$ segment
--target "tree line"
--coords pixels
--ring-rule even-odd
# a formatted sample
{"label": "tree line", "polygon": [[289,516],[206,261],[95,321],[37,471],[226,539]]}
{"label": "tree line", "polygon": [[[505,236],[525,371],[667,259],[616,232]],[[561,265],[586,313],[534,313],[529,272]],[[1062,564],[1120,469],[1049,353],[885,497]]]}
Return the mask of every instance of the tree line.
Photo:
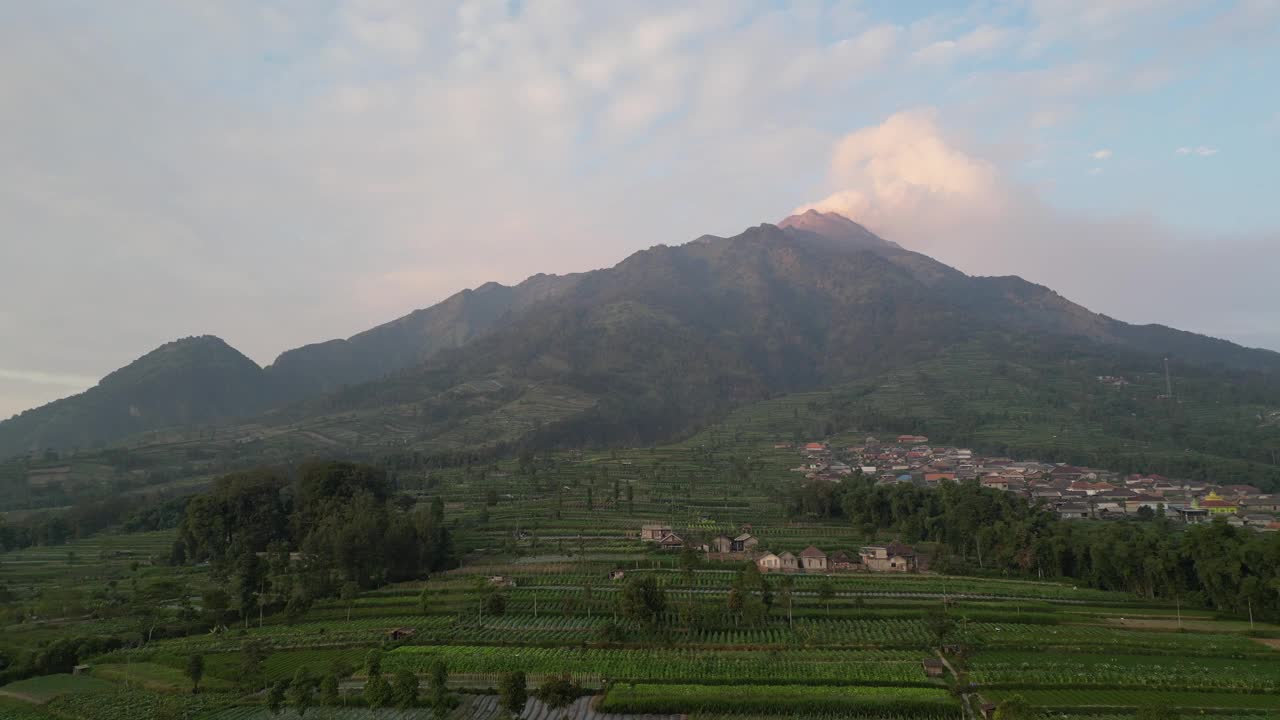
{"label": "tree line", "polygon": [[906,542],[933,542],[938,547],[933,569],[951,572],[996,572],[1008,575],[1073,579],[1095,588],[1128,592],[1149,598],[1177,599],[1241,616],[1249,614],[1259,618],[1280,618],[1280,533],[1263,533],[1231,526],[1221,519],[1207,524],[1187,526],[1165,517],[1162,511],[1144,514],[1139,519],[1098,522],[1058,519],[1051,510],[1010,493],[981,487],[977,482],[943,483],[933,489],[906,484],[878,485],[872,480],[856,476],[840,484],[812,482],[793,488],[786,501],[792,514],[845,519],[869,537],[887,529]]}

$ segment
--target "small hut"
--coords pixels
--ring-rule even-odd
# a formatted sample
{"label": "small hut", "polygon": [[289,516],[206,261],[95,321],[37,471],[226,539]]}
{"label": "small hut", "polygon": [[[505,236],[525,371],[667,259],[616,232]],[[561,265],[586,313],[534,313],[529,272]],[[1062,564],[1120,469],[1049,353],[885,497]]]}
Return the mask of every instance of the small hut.
{"label": "small hut", "polygon": [[388,639],[392,641],[396,641],[408,639],[416,635],[416,629],[409,627],[401,627],[390,630],[387,634]]}

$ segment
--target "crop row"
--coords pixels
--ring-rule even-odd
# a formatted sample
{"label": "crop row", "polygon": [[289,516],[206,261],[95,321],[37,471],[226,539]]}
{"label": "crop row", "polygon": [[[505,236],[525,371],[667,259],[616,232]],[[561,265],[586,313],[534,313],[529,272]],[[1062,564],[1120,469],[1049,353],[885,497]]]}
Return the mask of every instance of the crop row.
{"label": "crop row", "polygon": [[[966,595],[992,597],[1022,598],[1053,601],[1133,603],[1136,599],[1122,593],[1069,586],[1061,584],[1026,581],[1005,581],[970,578],[952,578],[937,576],[903,576],[895,577],[860,574],[806,575],[790,575],[798,591],[814,591],[822,582],[829,582],[836,593],[860,593],[953,596]],[[666,587],[727,588],[733,576],[733,570],[702,570],[694,571],[691,581],[682,573],[670,571],[652,571],[660,584]],[[606,583],[601,574],[583,573],[575,568],[564,572],[523,576],[516,574],[520,585],[542,585],[565,586]],[[647,560],[638,568],[623,568],[636,572],[651,572],[644,568]],[[781,576],[769,576],[776,587],[781,581]]]}
{"label": "crop row", "polygon": [[226,694],[207,692],[196,695],[153,692],[134,688],[112,692],[87,694],[74,693],[61,696],[49,703],[47,707],[58,716],[76,718],[80,720],[131,720],[137,718],[194,718],[230,705],[235,698]]}
{"label": "crop row", "polygon": [[1245,660],[1179,656],[1097,655],[1058,653],[1048,655],[1033,653],[993,653],[980,655],[968,668],[969,679],[981,685],[1014,687],[1059,685],[1072,687],[1129,685],[1153,688],[1189,689],[1196,688],[1275,691],[1280,688],[1280,663],[1270,659]]}
{"label": "crop row", "polygon": [[775,685],[760,686],[650,685],[616,685],[608,693],[600,706],[603,711],[623,713],[688,712],[841,712],[843,716],[955,718],[961,717],[958,705],[944,690],[928,688],[906,688]]}
{"label": "crop row", "polygon": [[928,684],[920,667],[920,654],[908,652],[857,651],[715,652],[646,649],[630,650],[559,648],[505,648],[485,646],[406,646],[389,653],[384,663],[389,670],[406,669],[421,673],[437,660],[443,661],[453,672],[488,673],[518,671],[533,673],[566,673],[638,681],[686,681],[693,678],[710,683],[801,683]]}
{"label": "crop row", "polygon": [[1230,692],[1200,692],[1194,691],[1071,689],[1048,689],[1044,690],[1004,690],[983,692],[984,697],[996,700],[1019,695],[1030,704],[1037,707],[1067,710],[1074,708],[1128,708],[1161,707],[1170,709],[1199,710],[1221,709],[1230,710],[1280,710],[1280,695]]}

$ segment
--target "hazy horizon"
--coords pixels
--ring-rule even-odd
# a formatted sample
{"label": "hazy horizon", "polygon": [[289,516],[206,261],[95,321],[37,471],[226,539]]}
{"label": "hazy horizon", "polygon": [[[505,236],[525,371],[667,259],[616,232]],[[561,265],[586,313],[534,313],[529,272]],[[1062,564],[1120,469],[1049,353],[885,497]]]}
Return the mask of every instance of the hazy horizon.
{"label": "hazy horizon", "polygon": [[975,275],[1021,275],[1093,310],[1135,324],[1159,323],[1280,352],[1280,310],[1271,285],[1280,266],[1280,211],[1268,195],[1280,149],[1280,101],[1255,79],[1280,74],[1277,3],[1035,2],[925,8],[890,4],[658,3],[639,6],[468,2],[452,7],[354,0],[323,3],[139,3],[115,7],[23,4],[0,9],[0,104],[5,116],[0,204],[10,229],[0,257],[0,418],[73,394],[166,341],[189,335],[215,334],[263,365],[288,348],[353,334],[484,283],[608,267],[641,248],[739,232],[810,206],[843,213],[884,237]]}

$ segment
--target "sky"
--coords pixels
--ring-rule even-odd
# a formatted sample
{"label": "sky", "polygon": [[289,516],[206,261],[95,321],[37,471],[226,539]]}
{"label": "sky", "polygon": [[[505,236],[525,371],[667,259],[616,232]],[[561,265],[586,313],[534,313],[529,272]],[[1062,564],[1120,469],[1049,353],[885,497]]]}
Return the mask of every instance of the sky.
{"label": "sky", "polygon": [[74,393],[169,339],[215,333],[263,365],[287,348],[355,333],[483,283],[610,266],[639,249],[739,231],[811,206],[843,213],[887,238],[976,275],[1018,274],[1107,315],[1132,322],[1157,322],[1280,351],[1280,204],[1275,201],[1280,152],[1280,1],[1020,0],[961,3],[772,1],[366,0],[132,0],[126,3],[62,1],[0,4],[0,417]]}

